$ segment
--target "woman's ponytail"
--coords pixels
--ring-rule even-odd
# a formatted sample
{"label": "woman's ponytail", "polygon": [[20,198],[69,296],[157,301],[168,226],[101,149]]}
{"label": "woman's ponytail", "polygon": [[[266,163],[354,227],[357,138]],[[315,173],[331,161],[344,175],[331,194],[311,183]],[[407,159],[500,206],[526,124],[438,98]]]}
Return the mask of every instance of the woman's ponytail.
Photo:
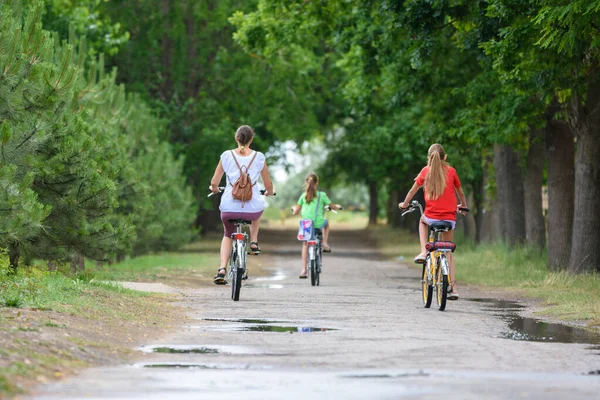
{"label": "woman's ponytail", "polygon": [[429,170],[425,180],[426,199],[431,200],[437,200],[443,193],[446,187],[446,169],[445,154],[442,146],[438,144],[435,144],[430,147],[429,151],[428,162]]}
{"label": "woman's ponytail", "polygon": [[305,195],[305,199],[306,203],[310,203],[316,196],[317,192],[318,178],[316,174],[315,173],[311,173],[306,177],[305,182],[305,186],[306,190]]}

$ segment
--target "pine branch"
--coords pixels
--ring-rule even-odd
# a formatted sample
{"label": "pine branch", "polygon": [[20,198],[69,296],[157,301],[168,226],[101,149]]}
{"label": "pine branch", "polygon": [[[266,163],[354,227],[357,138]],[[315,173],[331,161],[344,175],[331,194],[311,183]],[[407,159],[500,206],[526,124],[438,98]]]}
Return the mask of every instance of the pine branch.
{"label": "pine branch", "polygon": [[17,150],[21,147],[34,136],[37,132],[37,126],[36,126],[30,135],[23,140],[23,141],[14,149]]}

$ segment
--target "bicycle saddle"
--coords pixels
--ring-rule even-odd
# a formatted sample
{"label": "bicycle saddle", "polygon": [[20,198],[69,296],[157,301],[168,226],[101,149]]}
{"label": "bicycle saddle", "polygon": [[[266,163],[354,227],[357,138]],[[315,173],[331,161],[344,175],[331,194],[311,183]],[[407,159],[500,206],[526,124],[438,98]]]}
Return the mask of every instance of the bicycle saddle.
{"label": "bicycle saddle", "polygon": [[430,227],[434,232],[447,231],[451,230],[453,225],[449,222],[443,221],[438,221],[431,224]]}
{"label": "bicycle saddle", "polygon": [[249,225],[253,222],[252,221],[241,219],[231,219],[227,220],[231,223],[232,223],[235,225]]}

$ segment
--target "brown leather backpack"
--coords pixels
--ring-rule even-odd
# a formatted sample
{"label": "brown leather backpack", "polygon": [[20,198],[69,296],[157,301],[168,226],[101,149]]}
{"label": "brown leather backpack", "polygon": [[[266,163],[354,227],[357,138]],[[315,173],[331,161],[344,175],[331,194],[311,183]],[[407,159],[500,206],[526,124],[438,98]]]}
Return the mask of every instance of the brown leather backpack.
{"label": "brown leather backpack", "polygon": [[256,150],[253,157],[250,162],[247,166],[241,166],[237,160],[235,154],[233,150],[231,150],[232,155],[235,162],[240,172],[240,177],[233,183],[229,182],[232,187],[232,195],[233,199],[238,200],[242,202],[242,209],[246,202],[252,200],[252,192],[254,184],[252,183],[251,178],[248,172],[249,169],[257,155]]}

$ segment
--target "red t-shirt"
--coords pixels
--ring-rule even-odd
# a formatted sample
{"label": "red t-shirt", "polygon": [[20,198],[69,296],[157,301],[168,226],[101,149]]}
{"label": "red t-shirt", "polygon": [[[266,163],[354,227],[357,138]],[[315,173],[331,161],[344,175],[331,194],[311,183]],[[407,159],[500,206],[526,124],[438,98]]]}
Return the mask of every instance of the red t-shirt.
{"label": "red t-shirt", "polygon": [[[442,195],[436,200],[426,199],[426,205],[425,216],[431,219],[456,221],[456,213],[458,204],[455,189],[460,187],[461,183],[455,169],[449,166],[446,169],[446,187]],[[426,177],[429,170],[429,166],[425,166],[415,180],[419,186],[424,186]]]}

